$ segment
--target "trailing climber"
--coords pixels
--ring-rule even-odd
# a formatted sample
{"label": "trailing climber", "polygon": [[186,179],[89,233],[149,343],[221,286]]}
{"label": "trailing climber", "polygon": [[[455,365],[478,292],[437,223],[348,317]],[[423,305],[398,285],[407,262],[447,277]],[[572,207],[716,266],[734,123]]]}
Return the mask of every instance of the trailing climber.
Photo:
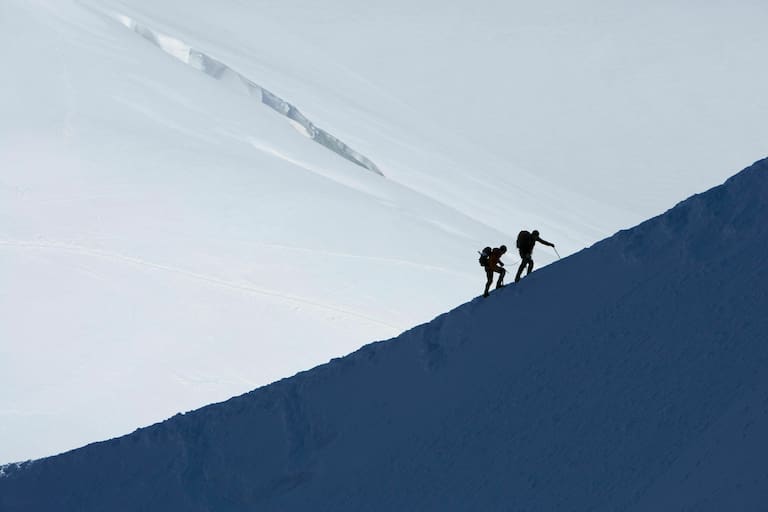
{"label": "trailing climber", "polygon": [[504,264],[501,260],[501,257],[506,253],[507,249],[505,245],[501,245],[499,248],[493,248],[488,254],[485,250],[482,254],[487,254],[484,267],[486,271],[487,279],[483,297],[488,297],[490,285],[492,284],[494,273],[499,273],[499,275],[496,286],[497,289],[504,286],[503,281],[506,271],[504,268]]}
{"label": "trailing climber", "polygon": [[543,244],[555,248],[554,244],[540,238],[537,229],[530,232],[524,230],[519,233],[517,240],[517,246],[522,260],[520,264],[515,279],[515,283],[520,280],[523,269],[527,267],[526,276],[532,271],[534,264],[532,257],[532,253],[535,243],[539,242]]}

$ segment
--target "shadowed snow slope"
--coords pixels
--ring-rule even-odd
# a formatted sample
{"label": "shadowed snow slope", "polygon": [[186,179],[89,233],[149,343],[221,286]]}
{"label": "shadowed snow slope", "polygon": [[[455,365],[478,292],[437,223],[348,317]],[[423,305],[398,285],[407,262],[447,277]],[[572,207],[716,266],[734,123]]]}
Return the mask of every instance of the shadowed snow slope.
{"label": "shadowed snow slope", "polygon": [[768,376],[764,370],[768,361],[768,268],[765,264],[768,160],[763,160],[714,189],[683,202],[670,211],[540,271],[484,300],[477,299],[387,342],[371,344],[346,357],[228,401],[173,418],[130,435],[43,460],[4,467],[0,485],[0,508],[4,511],[127,510],[200,511],[289,510],[758,510],[768,499],[768,475],[760,462],[768,456]]}

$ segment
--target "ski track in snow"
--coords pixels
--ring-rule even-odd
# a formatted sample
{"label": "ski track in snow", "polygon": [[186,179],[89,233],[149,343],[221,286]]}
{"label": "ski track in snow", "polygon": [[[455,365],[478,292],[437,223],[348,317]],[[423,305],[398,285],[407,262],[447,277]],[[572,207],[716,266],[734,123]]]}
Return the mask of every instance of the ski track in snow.
{"label": "ski track in snow", "polygon": [[142,259],[117,253],[70,244],[38,242],[10,241],[0,241],[0,246],[34,249],[54,250],[95,257],[99,257],[152,269],[173,273],[221,287],[282,299],[291,302],[350,316],[383,326],[393,330],[393,334],[402,332],[405,328],[360,313],[339,307],[318,302],[302,297],[281,293],[268,289],[230,281],[172,266],[156,263]]}
{"label": "ski track in snow", "polygon": [[425,263],[419,263],[398,258],[375,256],[361,255],[328,250],[277,244],[270,244],[260,243],[259,246],[275,249],[308,253],[313,255],[318,254],[348,259],[363,260],[374,262],[385,263],[407,266],[430,271],[441,272],[459,277],[465,277],[469,276],[474,279],[476,276],[476,272],[459,272],[453,269]]}

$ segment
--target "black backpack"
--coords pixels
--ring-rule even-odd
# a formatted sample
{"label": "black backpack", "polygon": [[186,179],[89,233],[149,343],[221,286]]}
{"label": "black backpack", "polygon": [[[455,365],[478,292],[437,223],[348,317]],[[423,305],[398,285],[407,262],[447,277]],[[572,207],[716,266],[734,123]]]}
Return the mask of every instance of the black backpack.
{"label": "black backpack", "polygon": [[519,249],[526,251],[531,249],[533,244],[532,243],[532,235],[528,230],[523,230],[519,232],[517,239],[516,246]]}
{"label": "black backpack", "polygon": [[484,268],[487,264],[492,251],[492,247],[485,247],[481,253],[480,251],[479,264]]}

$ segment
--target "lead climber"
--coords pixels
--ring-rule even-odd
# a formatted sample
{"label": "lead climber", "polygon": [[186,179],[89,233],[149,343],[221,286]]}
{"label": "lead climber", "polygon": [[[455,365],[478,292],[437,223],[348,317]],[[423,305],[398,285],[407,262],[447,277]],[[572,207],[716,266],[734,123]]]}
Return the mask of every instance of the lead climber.
{"label": "lead climber", "polygon": [[526,276],[532,271],[534,264],[532,257],[532,252],[536,242],[555,248],[554,244],[540,238],[539,233],[536,229],[531,232],[524,230],[518,234],[517,245],[522,260],[519,266],[515,279],[516,284],[520,280],[523,269],[527,267]]}

